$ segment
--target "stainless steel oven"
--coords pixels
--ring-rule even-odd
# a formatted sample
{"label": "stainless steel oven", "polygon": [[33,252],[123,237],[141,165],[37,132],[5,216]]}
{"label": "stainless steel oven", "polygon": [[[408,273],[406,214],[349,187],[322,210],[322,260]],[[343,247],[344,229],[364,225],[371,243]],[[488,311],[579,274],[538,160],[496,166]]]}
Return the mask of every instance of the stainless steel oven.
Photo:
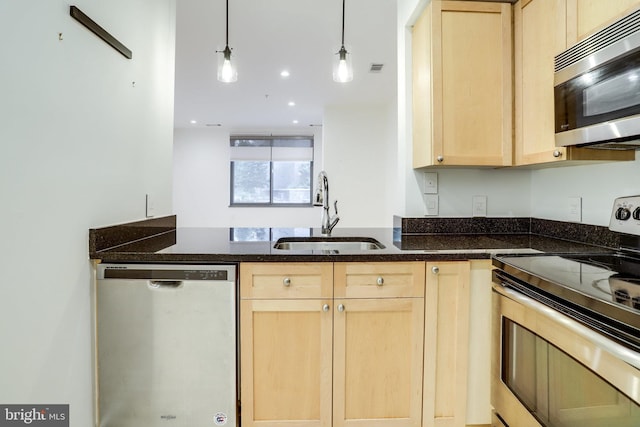
{"label": "stainless steel oven", "polygon": [[[493,287],[493,332],[492,403],[496,412],[494,426],[595,427],[640,427],[640,253],[628,250],[584,254],[535,254],[498,256],[494,258]],[[616,200],[610,228],[627,231],[628,242],[637,242],[640,231],[640,196]],[[621,206],[633,213],[638,208],[638,215],[619,215]]]}
{"label": "stainless steel oven", "polygon": [[640,8],[627,16],[583,40],[555,58],[554,94],[555,102],[555,137],[557,146],[586,145],[592,148],[631,149],[640,147],[640,55]]}

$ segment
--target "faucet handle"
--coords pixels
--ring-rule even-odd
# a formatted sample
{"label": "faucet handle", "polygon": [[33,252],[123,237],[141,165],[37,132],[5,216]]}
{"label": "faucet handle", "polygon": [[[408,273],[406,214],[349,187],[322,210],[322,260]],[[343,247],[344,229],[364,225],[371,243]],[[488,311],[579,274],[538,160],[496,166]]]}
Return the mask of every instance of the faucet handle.
{"label": "faucet handle", "polygon": [[337,216],[338,212],[337,205],[338,201],[336,199],[334,202],[334,207],[335,213]]}

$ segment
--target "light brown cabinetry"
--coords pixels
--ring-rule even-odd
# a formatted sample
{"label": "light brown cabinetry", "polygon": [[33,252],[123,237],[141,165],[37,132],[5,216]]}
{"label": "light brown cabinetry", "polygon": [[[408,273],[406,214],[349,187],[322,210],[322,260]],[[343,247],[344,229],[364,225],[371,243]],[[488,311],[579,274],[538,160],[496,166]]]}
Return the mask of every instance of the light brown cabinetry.
{"label": "light brown cabinetry", "polygon": [[634,151],[597,150],[572,147],[556,147],[555,142],[554,117],[554,56],[568,48],[567,38],[568,24],[572,16],[571,8],[583,3],[585,8],[587,3],[605,4],[609,2],[584,2],[572,0],[520,0],[514,6],[515,78],[515,165],[550,164],[569,164],[590,161],[634,160]]}
{"label": "light brown cabinetry", "polygon": [[491,423],[490,386],[491,297],[491,260],[474,260],[470,261],[429,262],[426,266],[424,384],[423,427],[463,427],[467,425],[487,425]]}
{"label": "light brown cabinetry", "polygon": [[240,272],[241,302],[241,390],[243,426],[337,426],[365,425],[374,427],[395,426],[419,427],[421,418],[424,309],[424,262],[403,263],[288,263],[284,264],[250,263],[241,264]]}
{"label": "light brown cabinetry", "polygon": [[640,2],[636,0],[566,0],[567,8],[567,40],[569,45],[574,44],[587,36],[591,33],[609,24],[631,10],[640,6]]}
{"label": "light brown cabinetry", "polygon": [[425,300],[426,307],[425,324],[425,350],[424,365],[424,394],[423,427],[435,426],[460,427],[466,426],[468,355],[470,283],[470,262],[447,262],[427,263],[427,270]]}
{"label": "light brown cabinetry", "polygon": [[474,166],[504,166],[512,164],[512,49],[511,6],[504,3],[469,1],[446,1],[434,0],[428,4],[415,24],[412,33],[413,87],[413,168],[437,165]]}
{"label": "light brown cabinetry", "polygon": [[[249,426],[277,427],[285,424],[299,427],[330,427],[332,402],[332,319],[333,267],[331,263],[286,264],[274,263],[240,264],[240,320],[242,425]],[[289,424],[294,419],[296,424]]]}

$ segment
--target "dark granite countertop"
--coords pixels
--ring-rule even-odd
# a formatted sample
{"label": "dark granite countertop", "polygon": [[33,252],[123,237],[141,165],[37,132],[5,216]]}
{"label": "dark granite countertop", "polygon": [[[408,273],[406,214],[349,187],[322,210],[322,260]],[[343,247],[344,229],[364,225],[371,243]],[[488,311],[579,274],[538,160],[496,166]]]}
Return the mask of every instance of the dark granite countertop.
{"label": "dark granite countertop", "polygon": [[564,253],[605,252],[604,247],[525,232],[505,233],[429,233],[403,234],[399,228],[335,228],[332,238],[365,237],[374,238],[384,245],[383,249],[372,250],[326,251],[295,251],[274,249],[274,243],[280,237],[305,236],[320,236],[320,229],[300,228],[175,228],[175,218],[167,223],[166,219],[152,220],[150,227],[148,221],[90,230],[90,258],[108,262],[161,263],[262,262],[409,261],[487,259],[495,254],[543,252]]}

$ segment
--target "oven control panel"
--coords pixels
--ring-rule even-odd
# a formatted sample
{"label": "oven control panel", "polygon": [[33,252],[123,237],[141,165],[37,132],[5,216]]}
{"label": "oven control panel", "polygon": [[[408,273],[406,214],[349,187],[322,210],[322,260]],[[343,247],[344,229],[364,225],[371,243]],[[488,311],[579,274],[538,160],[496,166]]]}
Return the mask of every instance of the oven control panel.
{"label": "oven control panel", "polygon": [[616,232],[636,235],[640,235],[640,196],[630,196],[615,199],[610,221],[609,229]]}

